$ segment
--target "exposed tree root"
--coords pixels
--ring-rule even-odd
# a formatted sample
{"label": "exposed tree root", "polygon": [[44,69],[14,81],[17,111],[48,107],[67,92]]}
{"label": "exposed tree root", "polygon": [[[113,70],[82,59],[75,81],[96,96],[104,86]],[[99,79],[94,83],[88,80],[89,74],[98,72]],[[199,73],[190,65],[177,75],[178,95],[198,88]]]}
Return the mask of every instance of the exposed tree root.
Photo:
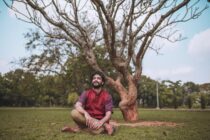
{"label": "exposed tree root", "polygon": [[118,127],[119,126],[127,126],[132,127],[147,126],[164,126],[175,127],[179,125],[182,125],[177,123],[172,122],[168,122],[156,121],[141,121],[133,123],[131,123],[123,122],[123,123],[115,121],[116,120],[114,120],[110,121],[111,124]]}

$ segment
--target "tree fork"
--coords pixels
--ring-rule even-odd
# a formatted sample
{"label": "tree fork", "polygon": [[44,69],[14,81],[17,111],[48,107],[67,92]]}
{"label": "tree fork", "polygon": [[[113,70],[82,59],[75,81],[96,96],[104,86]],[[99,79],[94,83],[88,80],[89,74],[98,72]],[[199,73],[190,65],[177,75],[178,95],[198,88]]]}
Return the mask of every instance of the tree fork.
{"label": "tree fork", "polygon": [[138,111],[137,101],[136,101],[132,104],[128,105],[127,103],[126,105],[124,101],[123,103],[123,99],[119,104],[119,107],[122,113],[124,120],[130,122],[134,122],[138,121],[139,118]]}

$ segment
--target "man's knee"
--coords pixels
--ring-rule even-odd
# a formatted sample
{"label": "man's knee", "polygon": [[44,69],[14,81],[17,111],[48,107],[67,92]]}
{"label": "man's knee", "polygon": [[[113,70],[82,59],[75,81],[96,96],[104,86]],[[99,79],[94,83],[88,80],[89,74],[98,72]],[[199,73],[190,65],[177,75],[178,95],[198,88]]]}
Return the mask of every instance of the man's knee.
{"label": "man's knee", "polygon": [[78,113],[80,112],[75,109],[74,108],[71,112],[71,117],[73,118],[77,118],[82,114]]}
{"label": "man's knee", "polygon": [[78,111],[75,109],[74,108],[71,112],[71,116],[74,121],[79,125],[83,127],[85,126],[86,122],[84,115],[83,115]]}
{"label": "man's knee", "polygon": [[78,110],[74,109],[71,111],[71,115],[72,119],[77,120],[83,122],[85,122],[85,118],[83,114],[81,114]]}

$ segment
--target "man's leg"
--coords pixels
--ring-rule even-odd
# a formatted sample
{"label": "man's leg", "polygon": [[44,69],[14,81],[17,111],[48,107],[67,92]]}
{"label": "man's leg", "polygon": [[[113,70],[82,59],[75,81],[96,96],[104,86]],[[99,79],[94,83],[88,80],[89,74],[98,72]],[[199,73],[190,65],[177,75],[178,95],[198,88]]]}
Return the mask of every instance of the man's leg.
{"label": "man's leg", "polygon": [[70,114],[70,116],[71,116],[73,120],[77,125],[76,127],[72,127],[66,126],[61,129],[62,132],[78,132],[82,129],[87,127],[86,126],[85,117],[75,109],[73,109]]}
{"label": "man's leg", "polygon": [[108,123],[106,123],[104,124],[105,130],[108,134],[109,135],[114,135],[114,134],[116,130],[116,128],[112,125]]}
{"label": "man's leg", "polygon": [[112,125],[109,123],[105,123],[102,127],[96,130],[91,130],[92,135],[93,134],[97,134],[106,133],[109,135],[114,135],[114,134],[116,130],[116,128]]}
{"label": "man's leg", "polygon": [[[78,111],[75,109],[74,108],[71,112],[71,116],[74,121],[78,126],[78,130],[77,128],[75,129],[76,128],[66,127],[61,131],[66,132],[76,132],[80,131],[80,129],[88,128],[86,124],[86,120],[84,116],[85,115],[83,115]],[[93,134],[99,134],[103,133],[107,130],[105,126],[102,127],[96,130],[94,129],[88,129],[89,132]],[[108,130],[107,132],[109,132]]]}
{"label": "man's leg", "polygon": [[74,108],[71,112],[71,116],[75,123],[81,128],[83,128],[87,127],[86,124],[86,120],[84,116],[85,115],[83,115],[78,111],[75,109]]}
{"label": "man's leg", "polygon": [[[71,116],[75,123],[81,128],[87,128],[86,121],[85,117],[80,112],[75,109],[71,111]],[[92,129],[88,129],[89,132],[93,134],[100,134],[104,132],[106,130],[104,129],[106,128],[102,127],[96,130]]]}

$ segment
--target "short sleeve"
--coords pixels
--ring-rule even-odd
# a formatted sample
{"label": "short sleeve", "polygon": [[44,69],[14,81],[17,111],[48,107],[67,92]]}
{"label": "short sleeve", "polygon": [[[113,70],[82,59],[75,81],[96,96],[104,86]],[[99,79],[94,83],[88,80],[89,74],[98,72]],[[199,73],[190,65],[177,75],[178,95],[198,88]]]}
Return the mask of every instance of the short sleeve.
{"label": "short sleeve", "polygon": [[108,112],[106,111],[111,111],[112,113],[113,103],[112,97],[109,93],[108,95],[105,106],[105,111]]}
{"label": "short sleeve", "polygon": [[86,93],[88,92],[83,91],[85,92],[81,92],[83,93],[81,94],[78,101],[81,103],[83,104],[81,105],[84,105],[86,101],[87,98]]}

